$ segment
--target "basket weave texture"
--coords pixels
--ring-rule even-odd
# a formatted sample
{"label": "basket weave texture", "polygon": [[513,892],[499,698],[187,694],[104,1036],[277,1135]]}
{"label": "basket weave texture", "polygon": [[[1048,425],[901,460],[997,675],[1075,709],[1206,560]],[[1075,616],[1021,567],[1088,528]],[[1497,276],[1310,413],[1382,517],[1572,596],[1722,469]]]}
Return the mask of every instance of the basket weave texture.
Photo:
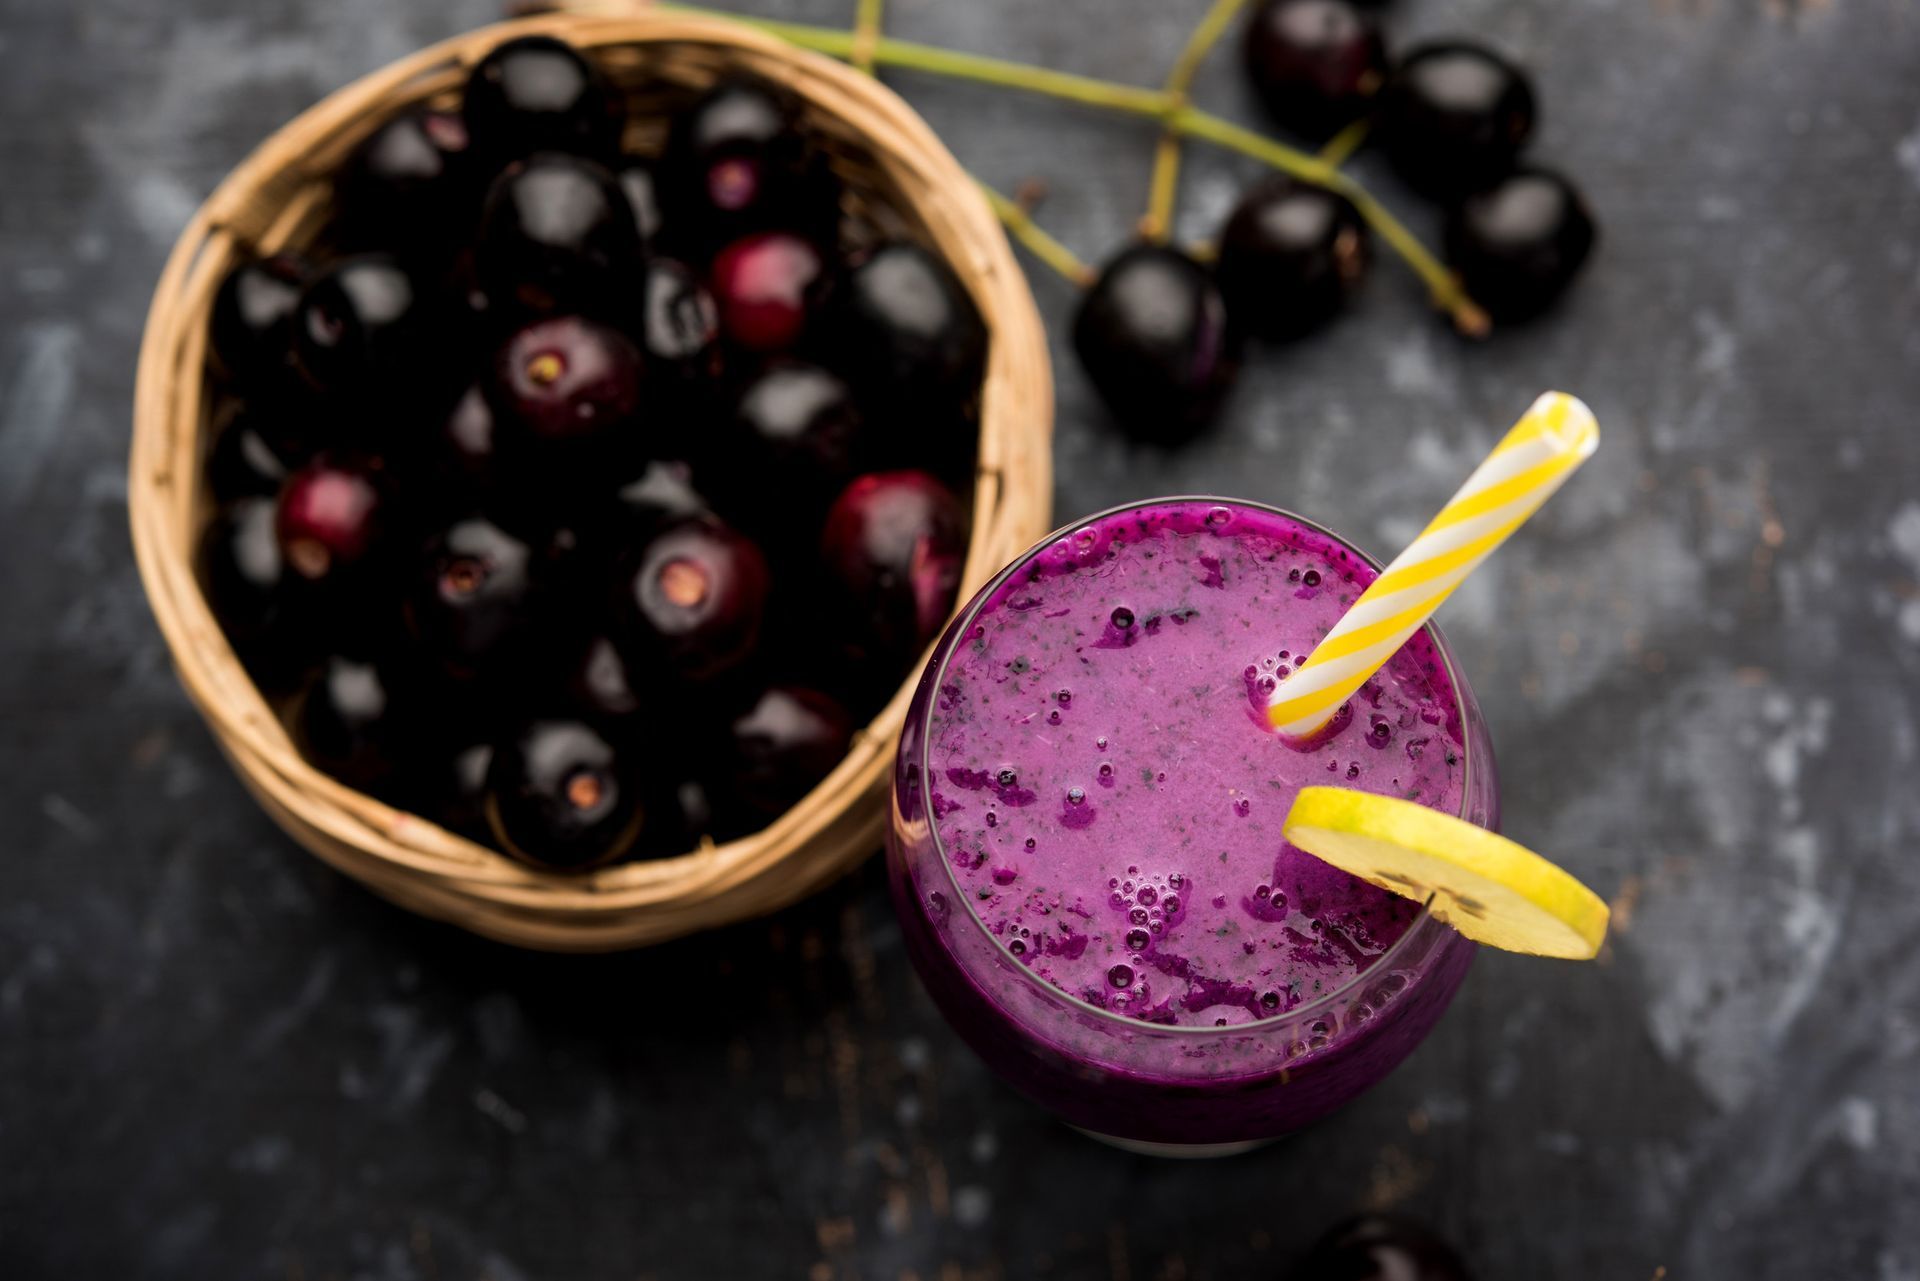
{"label": "basket weave texture", "polygon": [[[1045,335],[1022,273],[982,195],[925,123],[895,94],[860,72],[725,20],[642,11],[618,16],[552,15],[485,28],[425,49],[333,94],[269,138],[218,187],[183,231],[158,284],[139,357],[130,470],[130,517],[141,577],[183,683],[243,781],[274,820],[315,855],[404,907],[509,943],[548,950],[597,951],[648,944],[772,911],[810,893],[876,849],[883,821],[887,769],[914,680],[905,681],[830,776],[770,827],[743,839],[573,877],[542,873],[333,781],[305,762],[233,653],[202,596],[192,568],[194,537],[206,514],[200,478],[210,399],[205,372],[207,322],[215,290],[230,267],[248,256],[307,246],[328,219],[332,173],[360,140],[405,107],[457,93],[468,69],[504,38],[539,32],[562,36],[593,57],[638,112],[684,98],[728,73],[745,73],[785,86],[801,101],[805,126],[823,140],[848,192],[846,211],[853,236],[907,235],[943,255],[971,294],[991,332],[990,353],[980,404],[980,440],[961,600],[1049,529],[1052,390]],[[657,150],[663,130],[642,122],[629,133],[631,149]]]}

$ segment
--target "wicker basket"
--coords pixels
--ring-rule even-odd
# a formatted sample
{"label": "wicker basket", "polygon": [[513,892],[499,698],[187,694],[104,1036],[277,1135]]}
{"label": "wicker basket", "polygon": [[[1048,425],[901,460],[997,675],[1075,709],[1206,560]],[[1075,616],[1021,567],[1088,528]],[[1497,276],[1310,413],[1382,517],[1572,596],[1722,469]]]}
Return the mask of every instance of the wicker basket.
{"label": "wicker basket", "polygon": [[[209,305],[224,274],[241,256],[305,245],[326,220],[332,172],[356,143],[399,109],[457,90],[468,68],[505,37],[536,32],[558,34],[594,56],[615,83],[642,104],[664,84],[685,95],[734,70],[785,85],[801,99],[809,127],[824,139],[848,191],[849,222],[871,234],[906,234],[941,252],[970,291],[991,331],[969,545],[960,600],[1049,529],[1051,384],[1044,333],[1021,272],[982,196],[925,123],[891,91],[850,68],[730,22],[644,11],[618,17],[553,15],[490,27],[428,48],[335,93],[271,137],[220,185],[183,232],[158,283],[136,377],[129,511],[142,578],[184,684],[245,783],[279,824],[320,858],[402,906],[513,944],[552,950],[607,950],[647,944],[771,911],[809,894],[878,847],[887,765],[912,687],[910,679],[856,738],[845,761],[789,812],[757,835],[670,858],[624,864],[577,877],[543,874],[335,782],[306,764],[244,671],[206,605],[191,568],[193,538],[205,513],[199,475],[208,404],[203,366]],[[628,142],[643,151],[661,140],[637,124]]]}

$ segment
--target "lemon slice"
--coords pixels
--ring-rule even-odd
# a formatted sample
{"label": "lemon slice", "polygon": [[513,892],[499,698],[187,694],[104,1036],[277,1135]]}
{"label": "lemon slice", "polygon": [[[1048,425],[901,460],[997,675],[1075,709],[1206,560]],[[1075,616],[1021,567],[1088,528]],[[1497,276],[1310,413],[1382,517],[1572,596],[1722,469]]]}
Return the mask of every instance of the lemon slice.
{"label": "lemon slice", "polygon": [[1284,838],[1322,860],[1388,891],[1428,903],[1431,914],[1474,941],[1508,951],[1571,959],[1589,959],[1596,954],[1608,928],[1609,908],[1595,893],[1564,870],[1514,841],[1415,802],[1337,787],[1311,786],[1300,790],[1283,825]]}

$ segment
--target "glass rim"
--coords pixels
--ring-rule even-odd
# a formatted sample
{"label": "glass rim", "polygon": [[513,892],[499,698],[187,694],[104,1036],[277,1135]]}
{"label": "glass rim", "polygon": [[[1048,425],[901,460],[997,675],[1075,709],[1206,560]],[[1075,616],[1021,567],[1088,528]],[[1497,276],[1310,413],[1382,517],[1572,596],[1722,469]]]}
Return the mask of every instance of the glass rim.
{"label": "glass rim", "polygon": [[[971,897],[957,881],[929,802],[929,837],[946,885],[965,906],[974,929],[1043,996],[1060,1001],[1085,1014],[1144,1034],[1211,1037],[1249,1034],[1321,1014],[1374,979],[1374,975],[1431,928],[1451,929],[1432,915],[1428,898],[1400,937],[1346,982],[1291,1010],[1226,1027],[1158,1024],[1094,1005],[1039,976],[1007,947],[979,916]],[[942,646],[938,663],[927,670],[935,691],[941,687],[949,664],[974,620],[1001,587],[1038,555],[1076,531],[1125,513],[1153,507],[1208,504],[1252,509],[1280,517],[1332,539],[1379,574],[1382,564],[1342,535],[1323,524],[1283,508],[1255,500],[1204,494],[1181,494],[1131,501],[1100,510],[1052,530],[989,579],[946,634],[957,643]],[[1465,700],[1472,692],[1462,682],[1444,638],[1430,618],[1421,629],[1441,659],[1462,722],[1460,818],[1464,820],[1472,798],[1473,758],[1470,733],[1465,732]],[[933,781],[930,756],[934,735],[923,732],[914,764],[931,792]]]}

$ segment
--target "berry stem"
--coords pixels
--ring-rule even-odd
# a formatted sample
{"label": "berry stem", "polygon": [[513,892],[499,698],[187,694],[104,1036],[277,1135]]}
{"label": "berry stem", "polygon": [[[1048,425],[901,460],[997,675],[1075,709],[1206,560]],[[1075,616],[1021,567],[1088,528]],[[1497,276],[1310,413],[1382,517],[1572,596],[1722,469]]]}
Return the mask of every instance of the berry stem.
{"label": "berry stem", "polygon": [[874,47],[881,35],[884,0],[857,0],[853,30],[853,41],[848,60],[858,69],[871,74],[874,69]]}
{"label": "berry stem", "polygon": [[1332,166],[1339,167],[1354,155],[1365,143],[1370,131],[1370,122],[1364,117],[1350,123],[1325,144],[1318,153],[1318,158]]}
{"label": "berry stem", "polygon": [[1095,272],[1065,246],[1038,226],[1024,207],[983,183],[979,183],[980,188],[992,208],[1011,236],[1041,262],[1075,286],[1085,288],[1095,280]]}
{"label": "berry stem", "polygon": [[1492,325],[1486,313],[1468,296],[1455,274],[1426,248],[1413,233],[1357,182],[1321,159],[1276,142],[1258,133],[1191,107],[1176,110],[1171,124],[1183,132],[1252,157],[1302,180],[1329,189],[1347,198],[1374,232],[1393,249],[1426,284],[1436,307],[1448,313],[1457,330],[1470,337],[1485,337]]}
{"label": "berry stem", "polygon": [[[1181,159],[1180,134],[1171,127],[1163,130],[1156,147],[1147,211],[1139,224],[1140,235],[1151,242],[1164,242],[1170,234],[1177,200],[1179,167]],[[1246,0],[1216,0],[1194,29],[1168,75],[1163,87],[1170,100],[1186,106],[1190,87],[1199,67],[1243,6]]]}
{"label": "berry stem", "polygon": [[[1426,283],[1435,306],[1448,313],[1457,329],[1471,337],[1482,337],[1492,328],[1489,317],[1467,294],[1456,276],[1366,190],[1326,161],[1184,103],[1163,91],[1119,84],[1006,60],[968,54],[881,36],[872,43],[875,64],[1022,90],[1157,120],[1169,131],[1236,151],[1303,180],[1346,196],[1373,230]],[[759,19],[690,5],[662,4],[660,8],[727,18],[783,38],[796,46],[844,59],[853,53],[853,34],[827,28]]]}

